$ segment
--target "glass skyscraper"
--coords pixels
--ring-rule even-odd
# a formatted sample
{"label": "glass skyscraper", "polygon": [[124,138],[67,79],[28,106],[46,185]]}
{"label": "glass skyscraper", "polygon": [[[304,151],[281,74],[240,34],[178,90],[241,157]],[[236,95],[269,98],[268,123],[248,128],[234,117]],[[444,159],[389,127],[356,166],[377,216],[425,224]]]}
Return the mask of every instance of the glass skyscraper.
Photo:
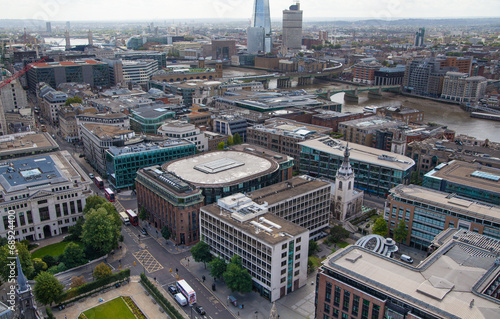
{"label": "glass skyscraper", "polygon": [[255,0],[254,5],[251,24],[247,31],[247,49],[249,53],[256,53],[260,51],[266,52],[271,52],[272,43],[271,38],[271,24],[269,4],[269,0]]}

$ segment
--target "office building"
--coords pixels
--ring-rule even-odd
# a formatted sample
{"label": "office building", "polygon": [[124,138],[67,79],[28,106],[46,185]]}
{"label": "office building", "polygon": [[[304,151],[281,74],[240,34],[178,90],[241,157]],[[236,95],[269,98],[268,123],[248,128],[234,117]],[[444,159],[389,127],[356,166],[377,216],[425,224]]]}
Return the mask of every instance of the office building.
{"label": "office building", "polygon": [[190,141],[195,145],[198,152],[208,151],[208,139],[202,131],[194,125],[184,121],[176,120],[170,120],[165,123],[158,129],[157,134],[171,138],[175,138],[184,139]]}
{"label": "office building", "polygon": [[18,80],[14,80],[4,86],[0,90],[0,100],[1,98],[0,104],[3,108],[3,112],[19,112],[19,109],[28,108],[28,104],[26,92],[22,87],[20,82]]}
{"label": "office building", "polygon": [[234,40],[218,39],[213,39],[211,45],[212,43],[212,59],[215,60],[230,60],[232,56],[236,55],[236,41]]}
{"label": "office building", "polygon": [[157,70],[166,67],[167,57],[167,52],[153,51],[146,51],[142,50],[138,51],[129,50],[129,51],[115,53],[115,58],[130,61],[147,59],[148,60],[152,59],[158,62]]}
{"label": "office building", "polygon": [[374,75],[374,85],[377,86],[394,85],[398,85],[402,84],[404,76],[405,70],[405,65],[399,66],[394,67],[381,67],[379,70],[375,70]]}
{"label": "office building", "polygon": [[363,112],[357,113],[341,113],[337,111],[315,110],[319,113],[312,115],[311,120],[311,124],[324,127],[328,127],[332,129],[332,132],[338,132],[339,124],[343,122],[361,118],[365,116]]}
{"label": "office building", "polygon": [[414,46],[416,47],[420,47],[424,46],[425,34],[425,28],[419,28],[419,29],[415,34]]}
{"label": "office building", "polygon": [[467,73],[453,72],[447,72],[444,78],[443,88],[441,96],[442,98],[463,103],[464,102],[476,102],[484,97],[486,92],[487,80],[481,76],[475,76],[469,77]]}
{"label": "office building", "polygon": [[154,73],[158,70],[158,65],[157,61],[152,59],[146,60],[133,60],[135,61],[122,60],[122,64],[121,68],[123,73],[123,81],[130,82],[142,85],[146,85],[149,81]]}
{"label": "office building", "polygon": [[242,141],[247,141],[247,129],[248,125],[246,119],[232,115],[220,115],[213,118],[213,130],[214,132],[230,136],[237,134],[241,137]]}
{"label": "office building", "polygon": [[51,26],[51,22],[46,22],[46,33],[51,34],[52,32]]}
{"label": "office building", "polygon": [[31,68],[27,73],[28,84],[30,91],[35,92],[38,83],[43,82],[54,88],[58,86],[60,83],[73,82],[82,82],[90,84],[94,88],[109,86],[110,81],[108,65],[106,63],[94,60],[87,59],[87,60],[66,61],[56,62],[45,62],[39,63]]}
{"label": "office building", "polygon": [[424,119],[424,112],[420,110],[412,108],[400,106],[399,107],[395,106],[391,106],[387,107],[381,107],[376,109],[376,115],[379,116],[403,122],[407,124],[418,122],[422,122]]}
{"label": "office building", "polygon": [[375,83],[375,72],[380,70],[382,66],[377,60],[369,62],[360,62],[356,64],[352,67],[353,81],[354,82],[371,85]]}
{"label": "office building", "polygon": [[500,251],[500,241],[465,230],[452,229],[440,236],[439,248],[419,264],[410,265],[400,260],[391,258],[356,245],[352,245],[337,251],[326,259],[317,274],[315,314],[315,318],[402,318],[415,319],[420,318],[435,319],[439,318],[466,319],[488,319],[497,317],[499,304],[498,295],[499,272],[498,255]]}
{"label": "office building", "polygon": [[500,204],[500,189],[499,185],[500,177],[500,169],[488,167],[477,163],[466,162],[457,160],[452,161],[439,164],[433,169],[424,175],[422,186],[444,192],[457,194],[471,199],[498,205]]}
{"label": "office building", "polygon": [[237,192],[249,192],[292,178],[291,168],[293,165],[293,159],[286,156],[271,152],[265,153],[249,144],[240,144],[231,148],[226,151],[217,151],[198,154],[190,157],[169,162],[161,166],[165,171],[169,171],[185,181],[201,189],[205,198],[205,204],[210,204],[216,202],[220,198],[231,195]]}
{"label": "office building", "polygon": [[266,205],[260,205],[245,197],[240,193],[219,199],[215,204],[202,207],[200,211],[200,235],[209,246],[212,254],[228,261],[235,255],[241,256],[242,265],[252,277],[253,288],[265,298],[272,302],[298,289],[306,284],[307,278],[307,260],[309,240],[309,231],[304,228],[268,212]]}
{"label": "office building", "polygon": [[58,121],[61,135],[63,139],[70,143],[73,143],[79,140],[78,132],[79,132],[76,119],[76,113],[74,109],[70,106],[66,107],[63,107],[58,110]]}
{"label": "office building", "polygon": [[[407,64],[403,81],[403,88],[405,92],[421,95],[429,95],[438,97],[441,93],[439,89],[439,77],[437,74],[440,74],[440,62],[429,60],[414,60]],[[434,82],[431,81],[431,86],[429,83],[432,74],[436,74]]]}
{"label": "office building", "polygon": [[58,112],[60,108],[64,107],[68,97],[66,93],[52,89],[51,87],[45,87],[40,90],[41,93],[44,92],[42,97],[40,107],[41,105],[41,116],[51,123],[52,125],[56,125],[59,123]]}
{"label": "office building", "polygon": [[246,194],[243,198],[247,198],[260,205],[266,205],[268,212],[309,230],[311,238],[315,238],[323,230],[329,227],[331,199],[331,183],[304,175],[294,177],[286,181],[265,187]]}
{"label": "office building", "polygon": [[196,152],[195,144],[189,141],[181,139],[173,139],[160,142],[151,142],[144,144],[138,144],[118,147],[114,146],[110,146],[106,151],[106,173],[110,184],[114,189],[129,188],[133,186],[137,171],[142,168],[152,165],[159,165],[177,159],[183,158],[195,154]]}
{"label": "office building", "polygon": [[442,59],[440,58],[437,59],[440,63],[441,68],[457,68],[457,71],[462,73],[466,73],[471,76],[473,75],[472,72],[472,66],[473,58],[472,56],[464,57],[458,57],[448,56]]}
{"label": "office building", "polygon": [[176,113],[160,105],[155,105],[153,106],[145,106],[135,109],[131,110],[130,127],[133,131],[139,133],[143,133],[156,134],[158,129],[163,123],[169,119],[173,118]]}
{"label": "office building", "polygon": [[251,22],[251,26],[247,30],[247,49],[248,53],[255,53],[262,52],[267,53],[271,52],[272,47],[271,28],[271,24],[269,4],[269,0],[255,0],[254,3]]}
{"label": "office building", "polygon": [[404,125],[403,122],[377,116],[370,116],[372,117],[363,118],[349,121],[345,121],[339,124],[338,132],[343,134],[343,139],[348,142],[364,145],[370,147],[377,147],[377,130],[396,128]]}
{"label": "office building", "polygon": [[218,60],[215,65],[215,68],[210,68],[200,65],[196,68],[192,68],[188,65],[170,65],[154,73],[152,77],[152,80],[163,82],[178,82],[190,80],[206,80],[223,79],[223,69],[222,62]]}
{"label": "office building", "polygon": [[[388,193],[390,189],[400,184],[407,184],[415,163],[412,159],[405,156],[392,153],[353,143],[349,143],[350,156],[349,160],[356,176],[354,187],[370,193],[384,196]],[[322,137],[298,143],[303,147],[300,154],[300,169],[301,173],[316,177],[321,177],[333,180],[343,161],[346,142],[328,137]]]}
{"label": "office building", "polygon": [[199,222],[198,215],[204,199],[201,190],[180,179],[176,176],[163,170],[158,166],[153,166],[138,170],[135,182],[138,208],[147,210],[148,222],[155,227],[157,233],[161,233],[161,231],[164,227],[168,228],[171,234],[170,238],[176,245],[192,245],[199,241]]}
{"label": "office building", "polygon": [[283,10],[283,15],[282,28],[283,32],[282,37],[282,47],[286,50],[291,49],[295,50],[297,49],[301,49],[302,43],[302,24],[303,12],[300,8],[300,3],[296,0],[295,4],[291,5],[288,10]]}
{"label": "office building", "polygon": [[428,248],[435,236],[445,229],[450,228],[458,228],[465,229],[494,238],[500,239],[500,207],[480,202],[464,197],[414,185],[399,185],[390,191],[386,201],[385,218],[388,222],[390,234],[397,226],[399,220],[404,220],[408,228],[408,236],[405,243],[418,249],[424,250]]}
{"label": "office building", "polygon": [[76,115],[77,127],[85,124],[103,124],[107,126],[113,126],[120,127],[126,129],[130,129],[130,122],[129,118],[126,114],[122,113],[92,113],[84,113]]}
{"label": "office building", "polygon": [[6,135],[0,137],[0,160],[4,160],[29,156],[43,154],[59,150],[59,146],[51,136],[49,133],[37,133],[32,131],[19,133]]}
{"label": "office building", "polygon": [[62,151],[49,154],[20,158],[5,161],[2,165],[0,177],[0,193],[2,200],[0,207],[3,222],[0,226],[0,235],[6,239],[9,228],[9,221],[14,215],[15,235],[16,240],[25,240],[36,241],[67,233],[69,227],[75,224],[77,220],[82,214],[86,199],[92,192],[90,186],[92,182],[87,175],[78,165],[74,165],[72,156],[66,151]]}
{"label": "office building", "polygon": [[79,127],[81,140],[83,144],[83,152],[85,155],[86,159],[90,164],[101,176],[105,176],[106,172],[106,150],[112,146],[122,146],[135,144],[140,142],[142,139],[135,136],[135,132],[124,128],[109,125],[97,124],[84,124]]}

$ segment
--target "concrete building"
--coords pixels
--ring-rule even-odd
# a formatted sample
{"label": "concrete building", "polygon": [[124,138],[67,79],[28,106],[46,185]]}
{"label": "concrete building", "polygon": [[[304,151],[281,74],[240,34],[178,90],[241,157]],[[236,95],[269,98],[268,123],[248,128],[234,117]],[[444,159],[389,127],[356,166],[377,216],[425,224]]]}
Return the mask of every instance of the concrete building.
{"label": "concrete building", "polygon": [[173,118],[175,115],[175,113],[168,109],[159,105],[152,106],[146,106],[142,107],[132,110],[131,114],[130,123],[130,128],[134,131],[138,133],[143,133],[156,134],[159,127],[169,119]]}
{"label": "concrete building", "polygon": [[414,46],[416,47],[420,47],[424,46],[425,32],[425,28],[419,28],[419,29],[415,34]]}
{"label": "concrete building", "polygon": [[278,118],[266,120],[265,125],[258,125],[252,126],[247,129],[247,139],[248,143],[261,146],[270,150],[285,154],[294,158],[296,168],[298,169],[300,162],[300,154],[301,146],[297,143],[316,138],[324,134],[328,134],[331,130],[330,128],[311,125],[306,125],[302,123],[290,120]]}
{"label": "concrete building", "polygon": [[408,226],[408,235],[406,244],[421,250],[427,250],[435,236],[445,229],[450,228],[458,228],[465,229],[494,238],[500,239],[500,207],[475,201],[468,198],[427,188],[414,185],[400,185],[390,190],[386,201],[385,218],[388,222],[390,235],[402,218]]}
{"label": "concrete building", "polygon": [[[415,162],[408,157],[376,149],[353,143],[349,143],[350,153],[350,162],[356,176],[354,187],[370,193],[384,196],[388,193],[390,189],[400,184],[407,184]],[[300,157],[300,169],[301,173],[316,177],[321,177],[333,180],[342,163],[346,146],[346,142],[328,137],[322,137],[298,143],[302,146]]]}
{"label": "concrete building", "polygon": [[76,119],[76,113],[71,106],[63,107],[58,110],[58,121],[61,135],[66,141],[71,143],[79,140],[79,132]]}
{"label": "concrete building", "polygon": [[266,205],[258,205],[239,193],[220,199],[214,204],[202,207],[200,211],[200,235],[209,246],[212,254],[228,261],[235,255],[241,256],[242,266],[252,275],[253,288],[268,300],[272,302],[298,289],[306,284],[307,278],[307,260],[309,240],[309,231],[304,228],[268,212]]}
{"label": "concrete building", "polygon": [[19,81],[13,80],[8,84],[4,86],[0,90],[0,104],[3,108],[3,112],[9,112],[18,111],[23,108],[29,108],[26,92],[22,87]]}
{"label": "concrete building", "polygon": [[223,79],[223,69],[221,61],[216,61],[215,68],[200,67],[196,68],[192,68],[189,66],[180,65],[178,66],[174,65],[170,65],[163,69],[158,71],[152,76],[152,80],[166,82],[178,82],[190,80],[208,80]]}
{"label": "concrete building", "polygon": [[499,304],[497,287],[499,280],[498,275],[499,267],[497,256],[500,251],[500,244],[498,240],[467,231],[454,229],[440,237],[439,248],[418,265],[409,265],[402,261],[394,259],[355,245],[339,250],[326,259],[317,274],[315,318],[403,318],[413,319],[422,318],[484,319],[497,317]]}
{"label": "concrete building", "polygon": [[137,144],[129,146],[120,146],[122,147],[110,146],[106,151],[106,173],[110,184],[114,189],[129,188],[133,186],[137,171],[142,168],[152,165],[156,165],[163,164],[170,161],[193,155],[196,153],[195,143],[183,139],[171,139],[161,142],[151,142],[144,144]]}
{"label": "concrete building", "polygon": [[141,60],[145,60],[145,59],[149,60],[153,59],[153,60],[157,61],[158,65],[157,66],[157,70],[166,67],[167,57],[167,52],[153,51],[147,51],[141,50],[137,51],[129,50],[128,51],[115,53],[115,58],[130,61]]}
{"label": "concrete building", "polygon": [[145,60],[136,60],[132,61],[124,60],[122,62],[123,81],[128,82],[136,83],[142,85],[146,85],[149,81],[154,73],[158,70],[158,61],[151,59]]}
{"label": "concrete building", "polygon": [[330,216],[331,194],[331,184],[327,182],[304,175],[294,177],[286,181],[265,187],[246,194],[243,198],[247,198],[260,205],[266,205],[268,212],[309,230],[311,239],[317,237],[322,230],[329,227]]}
{"label": "concrete building", "polygon": [[220,115],[212,118],[213,124],[213,130],[214,132],[230,136],[234,136],[236,133],[240,136],[243,141],[247,141],[247,129],[248,125],[246,119],[237,116],[229,115]]}
{"label": "concrete building", "polygon": [[379,71],[382,66],[379,62],[375,61],[369,62],[360,62],[356,64],[352,67],[353,81],[354,82],[371,85],[375,83],[375,71]]}
{"label": "concrete building", "polygon": [[388,107],[381,107],[376,109],[376,115],[379,116],[403,122],[407,124],[418,122],[422,122],[424,119],[424,112],[417,109],[407,107],[399,106],[400,107],[393,106]]}
{"label": "concrete building", "polygon": [[[414,60],[407,64],[402,86],[404,91],[407,92],[420,95],[428,95],[436,97],[439,97],[441,93],[440,88],[440,77],[445,75],[440,73],[440,63],[432,60]],[[436,76],[431,77],[433,73]],[[435,79],[430,81],[431,78]]]}
{"label": "concrete building", "polygon": [[486,91],[487,81],[483,76],[477,76],[469,77],[467,73],[453,72],[447,72],[444,78],[443,88],[441,97],[449,100],[461,102],[476,102],[484,97]]}
{"label": "concrete building", "polygon": [[155,227],[157,232],[160,234],[163,227],[167,227],[171,234],[171,240],[178,245],[192,245],[199,241],[199,221],[198,217],[201,206],[203,206],[203,196],[201,190],[180,179],[176,176],[168,172],[164,171],[158,166],[153,166],[138,170],[136,180],[137,204],[140,209],[145,209],[148,214],[148,221]]}
{"label": "concrete building", "polygon": [[203,131],[204,136],[207,140],[207,151],[214,151],[218,149],[218,145],[222,142],[224,142],[226,146],[227,145],[228,137],[230,136],[222,134],[221,134],[214,132],[207,131]]}
{"label": "concrete building", "polygon": [[352,220],[362,214],[363,197],[364,193],[359,190],[354,188],[355,180],[354,172],[349,161],[349,148],[347,143],[344,153],[344,158],[342,164],[338,170],[335,179],[335,186],[332,198],[332,219],[336,219],[342,223]]}
{"label": "concrete building", "polygon": [[453,68],[457,68],[458,70],[457,71],[462,73],[466,73],[471,76],[473,75],[472,72],[472,66],[473,58],[472,56],[466,57],[456,57],[448,56],[443,59],[437,59],[440,63],[441,68],[451,67]]}
{"label": "concrete building", "polygon": [[59,147],[55,140],[51,137],[49,133],[38,133],[31,131],[2,136],[0,139],[0,160],[4,160],[29,156],[47,153],[59,150]]}
{"label": "concrete building", "polygon": [[212,59],[215,60],[230,60],[232,56],[236,55],[236,41],[234,40],[218,39],[213,39],[211,42]]}
{"label": "concrete building", "polygon": [[79,127],[81,139],[83,143],[83,151],[86,157],[86,159],[95,170],[103,177],[106,173],[106,150],[112,146],[122,146],[135,144],[140,142],[142,139],[136,137],[134,131],[115,126],[98,124],[85,124]]}
{"label": "concrete building", "polygon": [[404,125],[404,123],[400,121],[390,119],[377,116],[370,116],[372,117],[363,118],[349,121],[345,121],[339,124],[338,132],[343,134],[343,139],[348,142],[364,145],[370,147],[377,147],[377,131],[383,129],[397,128]]}
{"label": "concrete building", "polygon": [[130,127],[130,122],[129,118],[126,114],[122,113],[84,113],[76,115],[76,119],[78,127],[85,124],[101,124],[129,129]]}
{"label": "concrete building", "polygon": [[210,204],[216,202],[220,198],[231,195],[237,192],[249,192],[292,178],[291,168],[293,165],[293,159],[283,155],[275,155],[265,154],[248,144],[243,144],[234,147],[234,150],[222,151],[217,151],[198,154],[190,157],[169,162],[161,166],[163,169],[174,174],[185,181],[201,189],[205,198],[205,204]]}
{"label": "concrete building", "polygon": [[39,82],[44,82],[54,88],[58,86],[60,83],[73,82],[82,82],[90,84],[93,88],[109,86],[109,71],[107,63],[88,59],[90,60],[74,61],[48,62],[39,63],[27,71],[27,76],[29,89],[34,93]]}
{"label": "concrete building", "polygon": [[[67,94],[63,92],[57,91],[49,87],[46,93],[43,94],[41,102],[41,116],[51,123],[53,125],[57,125],[59,120],[58,116],[58,112],[60,108],[64,107],[66,102],[68,98]],[[45,90],[43,91],[40,92],[45,92]]]}
{"label": "concrete building", "polygon": [[301,49],[302,43],[302,20],[303,12],[300,8],[300,3],[297,1],[287,9],[283,10],[282,31],[283,29],[282,42],[282,47],[286,50],[291,49],[296,50]]}
{"label": "concrete building", "polygon": [[270,53],[272,49],[271,24],[269,2],[269,0],[255,0],[254,2],[252,14],[251,24],[249,28],[247,28],[247,49],[248,53],[256,53],[261,52],[266,53]]}
{"label": "concrete building", "polygon": [[202,131],[194,125],[183,121],[175,120],[169,120],[160,127],[157,132],[158,135],[166,136],[171,138],[175,138],[184,139],[192,142],[196,146],[196,150],[200,152],[207,151],[209,150],[208,145],[208,139]]}
{"label": "concrete building", "polygon": [[451,193],[466,197],[471,199],[498,205],[500,204],[500,189],[499,185],[500,177],[500,169],[488,167],[477,163],[473,163],[456,160],[440,164],[424,175],[422,186],[444,192]]}
{"label": "concrete building", "polygon": [[404,76],[405,71],[405,67],[403,64],[402,66],[392,67],[382,67],[374,72],[374,86],[394,85],[398,85],[402,84]]}
{"label": "concrete building", "polygon": [[328,127],[332,129],[332,132],[338,132],[339,123],[343,122],[357,119],[365,117],[365,113],[344,113],[333,111],[316,110],[320,113],[312,114],[311,120],[311,124],[320,126],[324,127]]}
{"label": "concrete building", "polygon": [[44,239],[66,233],[69,227],[75,224],[77,220],[82,214],[86,199],[92,192],[90,186],[92,182],[81,168],[75,164],[71,155],[66,151],[48,154],[24,157],[4,162],[0,179],[0,193],[2,200],[0,206],[3,222],[0,226],[0,235],[5,238],[9,229],[9,220],[14,216],[15,238],[19,240],[27,239],[33,241]]}

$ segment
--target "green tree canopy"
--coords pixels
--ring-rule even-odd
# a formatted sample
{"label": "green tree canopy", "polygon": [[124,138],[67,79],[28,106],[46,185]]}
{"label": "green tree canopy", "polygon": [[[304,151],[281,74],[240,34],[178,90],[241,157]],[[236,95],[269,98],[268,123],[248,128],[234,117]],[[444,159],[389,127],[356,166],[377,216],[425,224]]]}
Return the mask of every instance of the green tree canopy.
{"label": "green tree canopy", "polygon": [[218,258],[214,258],[209,262],[209,266],[210,274],[211,276],[218,279],[222,279],[223,277],[224,272],[226,271],[227,265],[224,259],[220,257],[216,257]]}
{"label": "green tree canopy", "polygon": [[243,143],[243,139],[241,137],[238,133],[235,133],[233,137],[233,143],[236,145]]}
{"label": "green tree canopy", "polygon": [[224,144],[225,146],[224,142],[220,142],[217,146],[218,151],[219,150],[223,150],[224,148]]}
{"label": "green tree canopy", "polygon": [[68,98],[66,102],[65,101],[65,106],[69,106],[70,104],[77,103],[82,103],[82,99],[80,97],[76,96],[72,98]]}
{"label": "green tree canopy", "polygon": [[47,272],[41,272],[35,279],[34,294],[37,301],[45,305],[49,305],[56,301],[63,291],[63,285],[51,274]]}
{"label": "green tree canopy", "polygon": [[170,238],[171,234],[167,226],[164,226],[161,231],[162,236],[167,240]]}
{"label": "green tree canopy", "polygon": [[394,231],[394,238],[396,242],[401,243],[405,241],[406,241],[408,234],[408,229],[407,229],[405,221],[402,219],[401,219],[398,224],[395,230]]}
{"label": "green tree canopy", "polygon": [[231,134],[228,138],[227,143],[228,146],[232,146],[234,143],[233,135],[232,137]]}
{"label": "green tree canopy", "polygon": [[317,242],[313,240],[310,240],[309,243],[309,249],[308,256],[312,256],[313,254],[319,250],[319,246]]}
{"label": "green tree canopy", "polygon": [[143,206],[140,211],[139,216],[138,216],[140,220],[144,221],[145,220],[148,218],[148,214],[145,208]]}
{"label": "green tree canopy", "polygon": [[375,222],[372,229],[373,234],[377,234],[384,237],[387,236],[388,228],[388,227],[387,223],[383,217],[379,217]]}
{"label": "green tree canopy", "polygon": [[63,253],[60,258],[60,261],[64,263],[68,269],[70,269],[83,264],[86,262],[85,257],[84,251],[81,246],[75,243],[71,242],[66,247]]}
{"label": "green tree canopy", "polygon": [[205,270],[206,268],[206,263],[211,261],[212,257],[211,253],[210,252],[210,246],[202,240],[190,249],[191,255],[192,253],[193,259],[197,262],[203,262],[205,266]]}
{"label": "green tree canopy", "polygon": [[70,234],[66,239],[66,240],[71,241],[80,241],[83,229],[84,222],[85,222],[83,217],[81,216],[80,216],[74,225],[69,227],[68,231]]}
{"label": "green tree canopy", "polygon": [[100,196],[96,195],[93,195],[86,198],[86,204],[83,211],[84,215],[88,213],[91,209],[95,209],[99,208],[99,206],[106,203],[107,202],[106,199]]}
{"label": "green tree canopy", "polygon": [[340,225],[336,225],[330,229],[330,237],[331,241],[336,243],[344,239],[349,237],[350,233]]}
{"label": "green tree canopy", "polygon": [[110,267],[104,263],[99,263],[94,270],[93,275],[96,279],[97,280],[101,279],[106,278],[112,275],[112,272]]}
{"label": "green tree canopy", "polygon": [[32,260],[34,268],[34,274],[36,275],[43,271],[46,271],[48,268],[47,264],[40,258],[33,258]]}
{"label": "green tree canopy", "polygon": [[[15,246],[15,250],[17,250],[17,254],[19,257],[22,269],[24,274],[28,279],[32,279],[35,271],[31,255],[28,250],[25,244],[16,241]],[[15,263],[15,259],[9,259],[16,256],[11,254],[12,251],[10,245],[6,245],[1,247],[0,248],[0,275],[4,281],[8,281],[10,270],[9,263],[13,260]]]}
{"label": "green tree canopy", "polygon": [[243,292],[250,292],[252,288],[252,279],[250,275],[247,270],[243,268],[241,263],[241,259],[238,255],[234,255],[231,259],[230,263],[227,266],[226,272],[224,272],[223,276],[226,284],[228,288],[232,291]]}
{"label": "green tree canopy", "polygon": [[86,216],[82,234],[82,240],[86,247],[88,252],[90,248],[91,250],[95,251],[95,255],[100,256],[107,254],[118,245],[118,240],[120,233],[120,226],[117,226],[112,214],[108,213],[105,208],[98,208],[97,210],[93,209],[88,212]]}

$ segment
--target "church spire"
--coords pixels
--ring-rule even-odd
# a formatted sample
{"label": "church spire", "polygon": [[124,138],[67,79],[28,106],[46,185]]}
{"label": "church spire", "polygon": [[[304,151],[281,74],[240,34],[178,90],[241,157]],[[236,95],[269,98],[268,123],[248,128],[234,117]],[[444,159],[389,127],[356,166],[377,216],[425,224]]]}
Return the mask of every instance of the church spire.
{"label": "church spire", "polygon": [[347,176],[353,175],[353,171],[349,161],[350,152],[349,151],[348,143],[347,142],[344,153],[344,158],[342,163],[341,166],[337,172],[338,175]]}
{"label": "church spire", "polygon": [[22,292],[26,291],[29,287],[27,279],[24,274],[20,263],[19,255],[17,255],[17,263],[18,275],[17,282],[19,286],[19,291]]}

